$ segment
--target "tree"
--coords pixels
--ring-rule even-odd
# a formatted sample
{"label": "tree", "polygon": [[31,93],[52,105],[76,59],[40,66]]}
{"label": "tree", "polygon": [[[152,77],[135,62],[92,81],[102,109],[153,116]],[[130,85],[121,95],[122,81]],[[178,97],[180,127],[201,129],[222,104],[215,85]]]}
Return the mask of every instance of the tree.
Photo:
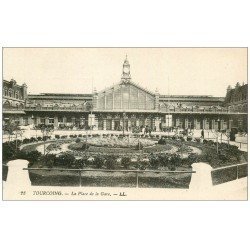
{"label": "tree", "polygon": [[45,148],[46,150],[45,143],[46,139],[48,139],[49,135],[54,131],[52,127],[47,126],[43,124],[42,124],[40,128],[43,136],[42,136],[44,143],[44,156],[46,152]]}
{"label": "tree", "polygon": [[128,169],[131,162],[131,158],[129,157],[123,157],[121,160],[121,164],[124,168]]}

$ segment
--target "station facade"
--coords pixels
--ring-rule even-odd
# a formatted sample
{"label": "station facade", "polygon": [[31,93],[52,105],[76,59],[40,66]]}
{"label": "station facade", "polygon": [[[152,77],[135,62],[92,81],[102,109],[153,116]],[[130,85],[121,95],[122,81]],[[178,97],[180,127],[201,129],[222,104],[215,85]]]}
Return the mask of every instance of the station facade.
{"label": "station facade", "polygon": [[[226,97],[215,97],[207,95],[198,96],[190,95],[161,95],[158,91],[152,92],[144,88],[139,84],[133,82],[130,73],[130,66],[127,57],[123,63],[121,79],[117,84],[98,92],[96,91],[90,94],[51,94],[27,95],[27,84],[20,86],[16,84],[11,84],[14,80],[4,82],[3,114],[4,120],[12,119],[20,125],[29,125],[40,126],[41,124],[50,125],[56,128],[78,128],[82,129],[91,128],[95,130],[124,130],[129,131],[146,127],[153,131],[163,131],[169,128],[197,129],[226,130],[236,127],[246,131],[247,129],[247,85],[241,85],[237,83],[235,89],[228,88]],[[9,89],[14,87],[20,90],[21,95],[15,96],[9,96]],[[16,105],[15,101],[21,103]]]}

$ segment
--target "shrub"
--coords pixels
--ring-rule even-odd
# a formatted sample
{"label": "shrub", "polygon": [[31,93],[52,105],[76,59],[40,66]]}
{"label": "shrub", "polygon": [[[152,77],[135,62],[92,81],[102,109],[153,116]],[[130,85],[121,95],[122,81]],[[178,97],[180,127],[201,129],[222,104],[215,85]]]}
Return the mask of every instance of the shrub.
{"label": "shrub", "polygon": [[195,141],[199,143],[200,143],[201,139],[200,141],[200,138],[195,138]]}
{"label": "shrub", "polygon": [[148,162],[144,161],[138,161],[137,164],[137,168],[141,170],[146,170],[148,166]]}
{"label": "shrub", "polygon": [[94,159],[94,165],[98,168],[102,168],[102,167],[104,164],[104,158],[101,156],[96,156]]}
{"label": "shrub", "polygon": [[89,147],[88,143],[87,145],[86,142],[77,142],[79,143],[74,143],[69,145],[69,149],[83,151],[87,150]]}
{"label": "shrub", "polygon": [[78,138],[74,141],[77,143],[81,142],[81,140],[82,139]]}
{"label": "shrub", "polygon": [[180,155],[176,154],[173,154],[170,159],[170,164],[171,162],[172,166],[179,166],[181,162],[181,158]]}
{"label": "shrub", "polygon": [[229,155],[235,158],[236,159],[238,160],[236,161],[240,161],[241,156],[242,154],[240,150],[239,150],[237,146],[233,145],[230,145],[227,151]]}
{"label": "shrub", "polygon": [[209,150],[205,150],[204,153],[204,160],[208,162],[209,163],[211,163],[212,160],[215,155],[215,153]]}
{"label": "shrub", "polygon": [[167,154],[163,154],[159,156],[159,164],[160,164],[165,167],[168,166],[168,165],[170,161],[170,156]]}
{"label": "shrub", "polygon": [[18,151],[16,155],[16,158],[19,159],[24,159],[30,162],[30,165],[32,165],[39,160],[42,154],[39,151],[35,150],[33,151],[26,152],[24,151]]}
{"label": "shrub", "polygon": [[81,147],[82,150],[86,150],[90,147],[87,143],[83,143]]}
{"label": "shrub", "polygon": [[117,165],[116,157],[111,155],[109,156],[107,156],[105,163],[106,167],[109,169],[115,169]]}
{"label": "shrub", "polygon": [[47,167],[52,168],[55,164],[56,159],[56,155],[54,154],[49,154],[45,155],[41,157],[41,161],[43,161],[43,162]]}
{"label": "shrub", "polygon": [[87,166],[88,162],[88,159],[86,158],[81,158],[83,159],[79,159],[75,160],[75,166],[78,168],[82,169]]}
{"label": "shrub", "polygon": [[121,160],[121,164],[123,167],[128,169],[128,168],[131,163],[131,158],[129,157],[123,157]]}
{"label": "shrub", "polygon": [[69,167],[71,167],[72,166],[75,160],[75,157],[73,155],[66,152],[66,153],[61,154],[57,157],[56,162],[57,166],[58,165]]}
{"label": "shrub", "polygon": [[48,136],[43,136],[42,139],[44,141],[46,141],[51,138]]}
{"label": "shrub", "polygon": [[61,139],[66,139],[68,136],[67,135],[63,135],[62,134]]}
{"label": "shrub", "polygon": [[166,139],[162,138],[160,138],[158,142],[158,144],[165,145],[166,143]]}
{"label": "shrub", "polygon": [[188,136],[187,139],[187,141],[192,141],[192,137],[190,136]]}
{"label": "shrub", "polygon": [[38,142],[39,141],[42,141],[42,137],[38,136],[40,137],[37,137]]}
{"label": "shrub", "polygon": [[151,166],[151,167],[156,168],[158,168],[159,162],[160,164],[159,157],[157,155],[151,154],[150,154],[149,158],[149,162]]}
{"label": "shrub", "polygon": [[23,143],[26,144],[30,142],[30,139],[26,138],[24,140],[23,138]]}
{"label": "shrub", "polygon": [[14,147],[10,146],[12,145],[10,144],[6,142],[2,144],[2,153],[3,161],[8,161],[15,158],[16,151]]}
{"label": "shrub", "polygon": [[208,142],[208,140],[204,139],[203,140],[203,144],[207,144]]}
{"label": "shrub", "polygon": [[169,169],[171,171],[176,171],[176,167],[174,166],[170,166]]}
{"label": "shrub", "polygon": [[36,138],[32,137],[30,138],[30,142],[36,142],[38,140]]}
{"label": "shrub", "polygon": [[227,156],[226,152],[220,151],[218,155],[218,158],[224,163],[226,162],[231,158]]}
{"label": "shrub", "polygon": [[18,139],[10,142],[9,141],[10,146],[14,148],[16,148],[17,145],[18,149],[22,143],[22,141]]}
{"label": "shrub", "polygon": [[198,162],[199,157],[198,154],[192,153],[190,155],[189,153],[188,159],[188,163],[190,164],[194,164],[192,163]]}
{"label": "shrub", "polygon": [[60,135],[55,135],[56,140],[57,139],[60,139]]}
{"label": "shrub", "polygon": [[79,134],[78,137],[83,137],[82,134]]}

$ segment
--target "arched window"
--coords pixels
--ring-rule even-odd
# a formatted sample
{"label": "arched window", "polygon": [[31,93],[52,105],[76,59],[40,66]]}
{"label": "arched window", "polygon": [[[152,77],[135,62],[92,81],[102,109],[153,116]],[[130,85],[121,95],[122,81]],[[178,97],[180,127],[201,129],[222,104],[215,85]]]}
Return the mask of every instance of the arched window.
{"label": "arched window", "polygon": [[11,96],[12,98],[12,89],[9,89],[8,93],[10,98]]}
{"label": "arched window", "polygon": [[16,91],[15,96],[16,99],[19,99],[19,93],[20,92]]}
{"label": "arched window", "polygon": [[11,102],[7,101],[3,104],[3,108],[10,108],[10,103]]}
{"label": "arched window", "polygon": [[8,96],[8,91],[7,87],[4,87],[4,96]]}

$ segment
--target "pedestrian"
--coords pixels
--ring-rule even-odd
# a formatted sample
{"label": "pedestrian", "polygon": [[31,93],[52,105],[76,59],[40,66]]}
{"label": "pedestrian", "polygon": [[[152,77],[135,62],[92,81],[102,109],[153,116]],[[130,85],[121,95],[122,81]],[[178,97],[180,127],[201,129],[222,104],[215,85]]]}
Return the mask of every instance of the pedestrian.
{"label": "pedestrian", "polygon": [[201,132],[201,136],[204,140],[204,129],[203,128]]}

